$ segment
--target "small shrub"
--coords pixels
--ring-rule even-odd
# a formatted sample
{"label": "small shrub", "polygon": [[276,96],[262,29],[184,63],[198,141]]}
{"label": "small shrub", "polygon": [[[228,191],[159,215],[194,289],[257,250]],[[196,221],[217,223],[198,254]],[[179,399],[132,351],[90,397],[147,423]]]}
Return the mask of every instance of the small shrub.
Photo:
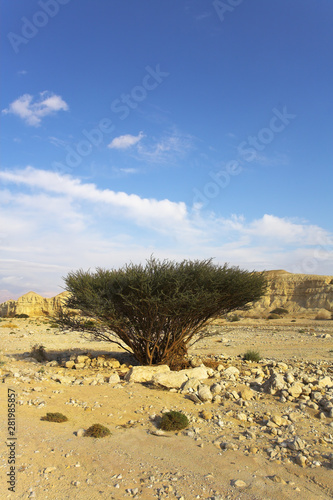
{"label": "small shrub", "polygon": [[240,316],[239,316],[236,314],[233,315],[227,318],[229,322],[236,322],[241,320]]}
{"label": "small shrub", "polygon": [[43,373],[41,374],[45,373],[45,369],[46,368],[42,367],[38,370],[38,373]]}
{"label": "small shrub", "polygon": [[61,423],[69,420],[68,419],[65,415],[64,415],[61,413],[55,412],[57,413],[47,413],[46,416],[42,417],[41,416],[41,420],[45,421]]}
{"label": "small shrub", "polygon": [[251,350],[247,350],[243,357],[244,360],[258,362],[260,361],[261,357],[260,353],[257,351]]}
{"label": "small shrub", "polygon": [[111,431],[106,427],[100,424],[95,424],[91,426],[85,431],[84,437],[88,437],[101,438],[111,435]]}
{"label": "small shrub", "polygon": [[284,315],[289,313],[289,311],[288,310],[284,308],[279,307],[277,308],[273,309],[275,310],[270,311],[271,314]]}
{"label": "small shrub", "polygon": [[180,430],[185,428],[189,425],[189,421],[187,417],[183,413],[176,411],[169,411],[171,412],[164,413],[162,419],[161,418],[160,428],[165,431]]}
{"label": "small shrub", "polygon": [[46,352],[44,346],[35,344],[37,345],[35,345],[33,346],[31,352],[31,357],[35,358],[38,362],[42,362],[47,361],[47,359]]}
{"label": "small shrub", "polygon": [[299,328],[298,333],[306,333],[306,330],[304,329],[300,329]]}
{"label": "small shrub", "polygon": [[21,314],[15,314],[15,316],[13,317],[18,318],[25,319],[29,318],[29,315],[23,313]]}
{"label": "small shrub", "polygon": [[279,319],[280,317],[278,314],[272,313],[268,316],[267,320],[268,319]]}

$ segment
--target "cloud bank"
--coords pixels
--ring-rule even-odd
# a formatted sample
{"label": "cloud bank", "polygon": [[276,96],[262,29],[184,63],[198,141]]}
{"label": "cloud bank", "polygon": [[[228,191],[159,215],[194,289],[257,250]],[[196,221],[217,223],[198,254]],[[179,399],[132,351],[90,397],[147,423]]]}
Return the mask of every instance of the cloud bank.
{"label": "cloud bank", "polygon": [[223,217],[186,206],[182,201],[159,200],[101,188],[92,183],[86,183],[75,177],[29,167],[23,169],[0,171],[0,247],[2,257],[0,261],[0,290],[12,293],[14,298],[30,290],[49,296],[62,292],[63,278],[71,269],[102,267],[118,267],[130,262],[144,262],[152,253],[160,259],[207,258],[213,257],[215,262],[237,265],[250,270],[283,269],[292,272],[320,274],[333,274],[333,236],[323,228],[295,219],[278,217],[273,214],[264,214],[259,218],[249,221],[242,215],[236,214]]}
{"label": "cloud bank", "polygon": [[48,91],[45,91],[40,93],[38,98],[33,103],[34,99],[33,96],[29,94],[24,94],[10,104],[9,107],[1,111],[5,114],[13,114],[21,118],[28,125],[36,127],[40,126],[42,118],[52,115],[61,110],[68,111],[69,108],[67,103],[60,96]]}

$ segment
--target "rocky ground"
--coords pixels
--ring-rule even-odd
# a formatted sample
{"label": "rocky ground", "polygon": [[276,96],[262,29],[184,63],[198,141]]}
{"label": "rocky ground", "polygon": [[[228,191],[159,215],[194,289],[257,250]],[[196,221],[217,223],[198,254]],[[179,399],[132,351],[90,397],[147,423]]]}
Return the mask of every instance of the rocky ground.
{"label": "rocky ground", "polygon": [[[6,425],[1,427],[1,443],[15,443],[15,493],[7,491],[11,446],[1,447],[0,466],[3,498],[69,499],[75,496],[79,499],[93,498],[184,499],[327,499],[333,497],[333,322],[303,319],[271,321],[263,320],[244,320],[233,323],[219,322],[212,329],[212,337],[194,345],[190,353],[191,368],[173,373],[163,366],[153,370],[135,366],[135,360],[115,346],[95,341],[74,332],[61,333],[44,319],[16,319],[0,320],[1,352],[0,360],[1,400],[1,421],[7,423],[7,394],[16,394],[16,422],[14,435],[10,436]],[[167,410],[180,410],[188,416],[190,424],[187,429],[177,432],[160,432],[159,425],[160,416]],[[96,422],[108,427],[113,435],[102,439],[83,437],[83,431]],[[69,418],[64,424],[40,421],[47,412],[61,412]],[[259,362],[245,362],[242,355],[249,349],[259,350],[263,357]],[[33,346],[45,346],[45,351],[36,349],[35,355],[46,353],[47,360],[40,362],[31,356]]]}

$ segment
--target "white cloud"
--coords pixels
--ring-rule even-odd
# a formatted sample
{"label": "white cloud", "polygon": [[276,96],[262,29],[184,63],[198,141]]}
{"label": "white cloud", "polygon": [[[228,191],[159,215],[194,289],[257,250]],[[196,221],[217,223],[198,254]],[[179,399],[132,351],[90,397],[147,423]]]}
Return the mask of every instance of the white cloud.
{"label": "white cloud", "polygon": [[29,94],[24,94],[10,104],[8,108],[4,109],[2,112],[6,114],[14,114],[24,120],[28,125],[37,127],[40,126],[42,118],[46,116],[51,115],[61,110],[66,111],[69,109],[68,104],[59,96],[47,91],[39,93],[39,98],[33,103],[33,96]]}
{"label": "white cloud", "polygon": [[17,295],[32,290],[47,296],[61,292],[62,279],[71,269],[103,267],[109,268],[118,267],[130,262],[144,262],[152,253],[158,258],[180,260],[185,258],[196,259],[213,257],[216,263],[227,263],[251,270],[276,269],[283,268],[288,271],[318,274],[333,274],[333,236],[321,227],[290,218],[281,218],[271,214],[266,214],[255,220],[247,220],[243,215],[218,216],[198,210],[191,212],[183,202],[142,198],[137,195],[103,189],[70,176],[28,167],[21,170],[0,172],[0,180],[7,185],[0,193],[1,216],[0,225],[0,288]]}
{"label": "white cloud", "polygon": [[244,228],[246,233],[252,235],[271,239],[272,240],[279,240],[286,244],[317,245],[324,241],[327,241],[328,233],[320,227],[299,222],[286,218],[280,218],[273,215],[265,214],[262,218],[254,221],[246,228]]}
{"label": "white cloud", "polygon": [[153,141],[148,145],[138,144],[138,155],[139,159],[152,163],[167,163],[169,164],[177,162],[180,158],[184,158],[193,147],[193,137],[189,135],[183,134],[177,131],[172,131],[171,133],[167,134],[157,140]]}
{"label": "white cloud", "polygon": [[[117,192],[107,189],[102,190],[97,188],[95,184],[82,183],[79,179],[49,171],[36,169],[32,167],[27,167],[23,170],[11,171],[4,171],[0,172],[0,178],[3,182],[21,184],[36,188],[39,188],[51,193],[56,193],[69,197],[73,200],[80,200],[86,202],[107,204],[118,210],[117,213],[131,219],[140,225],[157,228],[160,232],[169,231],[173,226],[175,231],[179,230],[189,232],[191,229],[187,219],[187,209],[185,203],[181,202],[172,202],[167,199],[161,200],[142,198],[135,194],[128,194],[124,192]],[[182,226],[181,230],[179,227],[180,223]]]}
{"label": "white cloud", "polygon": [[108,148],[113,149],[127,149],[140,142],[144,135],[142,131],[136,136],[128,134],[119,136],[113,139],[109,145],[108,144]]}

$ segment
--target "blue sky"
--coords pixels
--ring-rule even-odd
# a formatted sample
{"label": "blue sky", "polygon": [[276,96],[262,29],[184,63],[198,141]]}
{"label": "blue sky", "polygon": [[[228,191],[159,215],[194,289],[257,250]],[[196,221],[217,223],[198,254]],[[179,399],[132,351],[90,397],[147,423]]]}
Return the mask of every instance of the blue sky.
{"label": "blue sky", "polygon": [[143,262],[152,254],[161,259],[199,259],[213,257],[216,263],[227,263],[251,270],[277,269],[310,274],[333,274],[332,174],[332,39],[333,3],[329,0],[225,0],[112,1],[104,0],[20,0],[2,3],[2,74],[1,119],[2,123],[0,261],[0,299],[15,298],[31,289],[47,297],[62,292],[63,278],[71,269],[117,268],[129,262]]}

